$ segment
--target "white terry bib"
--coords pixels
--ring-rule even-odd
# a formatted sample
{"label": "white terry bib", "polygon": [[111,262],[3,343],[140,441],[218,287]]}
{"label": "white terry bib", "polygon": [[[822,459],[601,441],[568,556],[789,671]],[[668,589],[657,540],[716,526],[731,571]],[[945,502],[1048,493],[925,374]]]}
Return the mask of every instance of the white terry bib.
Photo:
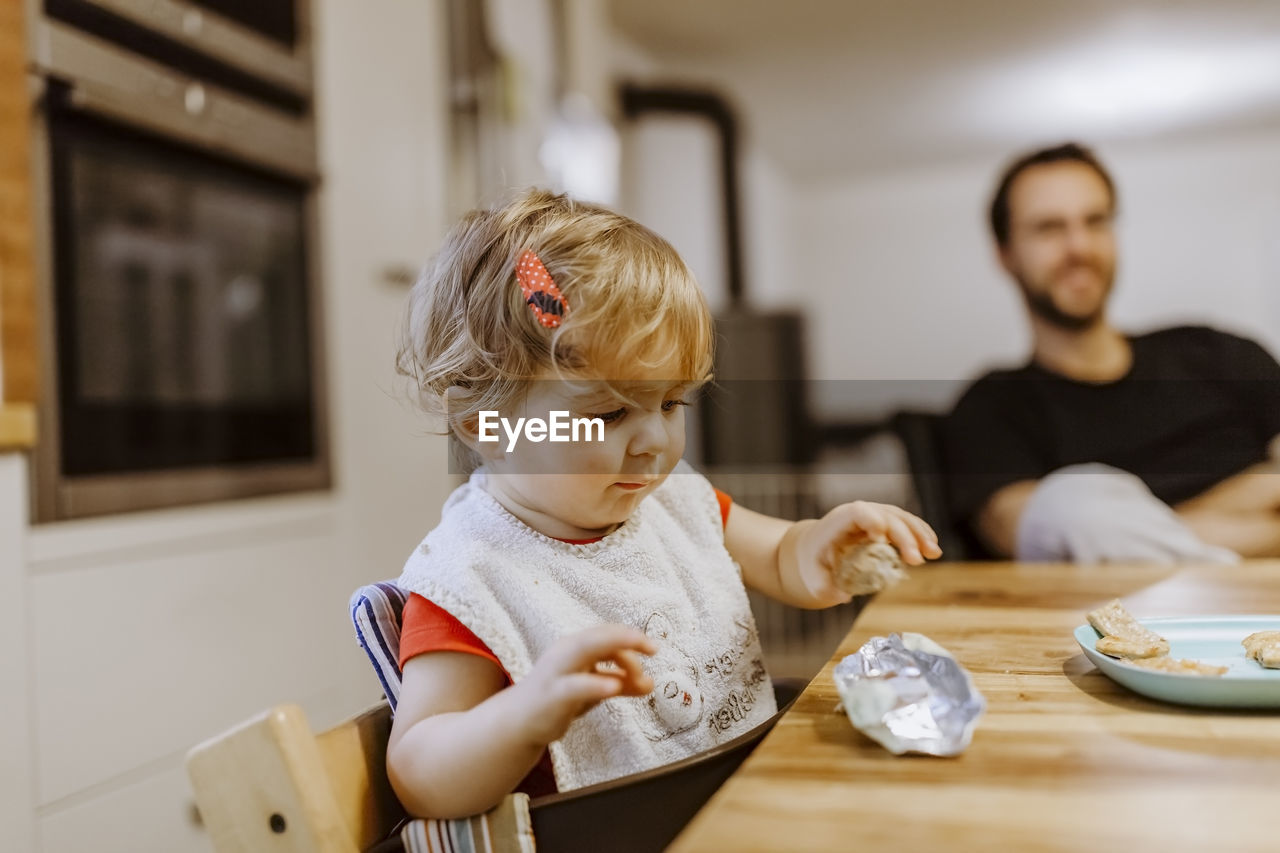
{"label": "white terry bib", "polygon": [[659,647],[644,663],[656,686],[650,696],[610,698],[573,722],[563,738],[549,746],[557,784],[564,791],[650,769],[697,754],[746,732],[775,714],[776,706],[739,569],[725,549],[719,508],[711,485],[683,461],[622,527],[594,544],[572,545],[544,536],[513,517],[484,490],[482,469],[448,498],[441,521],[408,560],[398,584],[443,607],[484,641],[516,682],[523,678],[543,651],[560,637],[604,623],[622,623],[643,629]]}

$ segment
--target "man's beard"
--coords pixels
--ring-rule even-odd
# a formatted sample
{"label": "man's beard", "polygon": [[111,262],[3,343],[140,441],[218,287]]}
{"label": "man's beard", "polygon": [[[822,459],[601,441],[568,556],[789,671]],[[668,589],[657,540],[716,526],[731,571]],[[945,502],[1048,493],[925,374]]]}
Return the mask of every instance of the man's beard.
{"label": "man's beard", "polygon": [[[1096,308],[1087,314],[1077,314],[1064,311],[1054,301],[1051,289],[1033,290],[1024,278],[1015,276],[1026,305],[1033,315],[1058,328],[1067,331],[1082,331],[1092,327],[1102,320],[1113,283],[1113,277],[1105,282],[1102,295]],[[1094,269],[1101,275],[1101,271]]]}

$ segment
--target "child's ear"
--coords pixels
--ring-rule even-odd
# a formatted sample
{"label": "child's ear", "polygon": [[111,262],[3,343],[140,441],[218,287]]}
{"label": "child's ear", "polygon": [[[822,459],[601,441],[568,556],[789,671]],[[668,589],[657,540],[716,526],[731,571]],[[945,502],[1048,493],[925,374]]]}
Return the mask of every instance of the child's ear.
{"label": "child's ear", "polygon": [[[470,452],[481,460],[488,460],[493,450],[500,447],[500,442],[480,442],[479,437],[479,416],[475,412],[470,415],[459,417],[448,414],[448,425],[455,438],[467,448]],[[450,388],[446,392],[446,411],[451,412],[456,408],[463,408],[456,401],[463,389]]]}
{"label": "child's ear", "polygon": [[485,464],[489,461],[481,456],[473,444],[470,444],[462,438],[457,430],[452,430],[448,435],[450,472],[468,477],[479,467]]}
{"label": "child's ear", "polygon": [[465,418],[450,419],[450,428],[454,436],[472,451],[479,452],[478,427],[478,418],[474,416]]}

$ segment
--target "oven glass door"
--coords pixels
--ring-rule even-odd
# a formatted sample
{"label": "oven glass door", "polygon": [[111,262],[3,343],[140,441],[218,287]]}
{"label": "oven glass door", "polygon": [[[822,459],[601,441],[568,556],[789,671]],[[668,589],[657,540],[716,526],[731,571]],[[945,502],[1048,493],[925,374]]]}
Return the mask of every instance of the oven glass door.
{"label": "oven glass door", "polygon": [[295,0],[191,0],[192,4],[204,7],[222,15],[266,37],[291,47],[295,45],[298,37],[298,18]]}
{"label": "oven glass door", "polygon": [[307,185],[67,110],[50,114],[56,328],[61,474],[66,477],[310,459],[318,452],[307,283]]}

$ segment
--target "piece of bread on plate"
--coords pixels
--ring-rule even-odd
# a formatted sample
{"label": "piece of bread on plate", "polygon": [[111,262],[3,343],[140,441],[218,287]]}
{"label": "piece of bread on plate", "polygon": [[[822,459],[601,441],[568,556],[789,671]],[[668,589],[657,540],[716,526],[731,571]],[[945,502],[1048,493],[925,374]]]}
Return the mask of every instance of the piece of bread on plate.
{"label": "piece of bread on plate", "polygon": [[[1157,633],[1140,624],[1119,600],[1115,599],[1107,604],[1088,613],[1087,620],[1103,636],[1095,645],[1098,651],[1111,656],[1138,659],[1153,658],[1168,654],[1169,646],[1168,641]],[[1104,643],[1110,637],[1110,642]]]}
{"label": "piece of bread on plate", "polygon": [[1197,661],[1160,656],[1160,657],[1128,660],[1127,664],[1166,673],[1218,677],[1226,673],[1230,669],[1226,666],[1220,666],[1202,663]]}
{"label": "piece of bread on plate", "polygon": [[1246,637],[1242,642],[1246,652],[1246,656],[1257,661],[1264,667],[1271,668],[1280,668],[1280,630],[1258,631]]}

